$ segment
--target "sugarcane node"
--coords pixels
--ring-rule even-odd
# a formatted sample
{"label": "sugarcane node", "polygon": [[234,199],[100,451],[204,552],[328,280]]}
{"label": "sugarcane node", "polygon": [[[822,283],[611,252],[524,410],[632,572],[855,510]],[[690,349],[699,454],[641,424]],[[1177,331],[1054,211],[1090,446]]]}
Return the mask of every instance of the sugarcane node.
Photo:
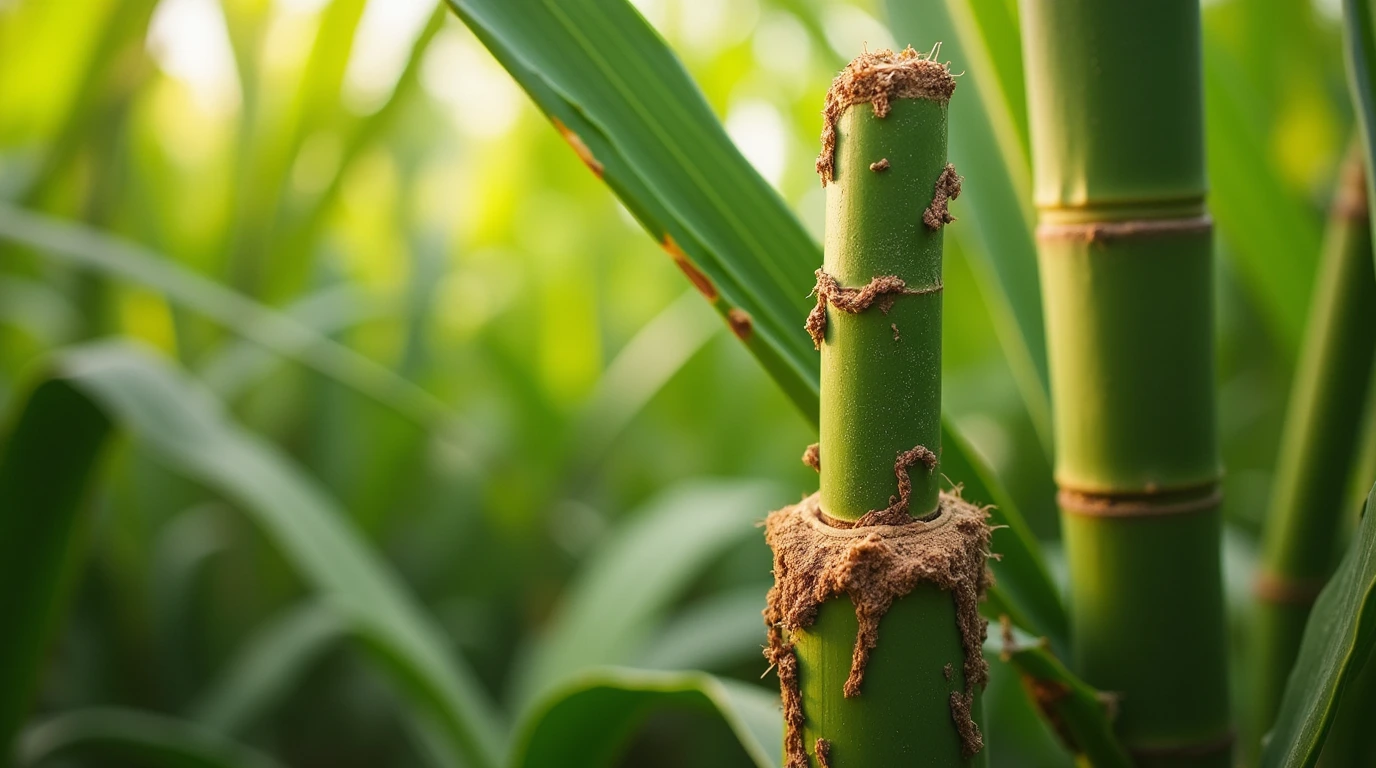
{"label": "sugarcane node", "polygon": [[864,53],[852,60],[833,80],[825,100],[823,112],[824,123],[821,138],[821,151],[815,164],[823,186],[833,180],[836,139],[836,123],[848,107],[867,103],[872,105],[874,116],[882,119],[889,114],[891,100],[899,98],[920,98],[946,104],[956,88],[956,80],[947,66],[933,59],[939,49],[926,53],[917,52],[910,46],[897,53],[888,48]]}
{"label": "sugarcane node", "polygon": [[816,296],[816,303],[807,318],[804,326],[814,343],[815,348],[820,350],[825,337],[828,305],[850,314],[858,314],[877,304],[883,314],[887,314],[898,296],[922,295],[940,292],[943,288],[941,284],[919,289],[909,289],[903,280],[895,275],[876,276],[862,288],[845,288],[833,277],[820,268],[815,273],[817,280],[811,296]]}
{"label": "sugarcane node", "polygon": [[1218,509],[1222,503],[1222,491],[1215,482],[1201,488],[1167,493],[1093,493],[1061,488],[1057,496],[1058,505],[1066,513],[1089,517],[1122,518],[1148,518],[1206,512]]}
{"label": "sugarcane node", "polygon": [[1206,234],[1212,230],[1212,218],[1206,214],[1181,218],[1106,221],[1075,223],[1064,222],[1039,224],[1036,230],[1036,238],[1039,242],[1068,241],[1091,243],[1162,237]]}
{"label": "sugarcane node", "polygon": [[1254,595],[1260,601],[1273,604],[1306,606],[1313,605],[1327,582],[1321,578],[1305,578],[1289,576],[1275,573],[1264,568],[1259,570],[1253,584]]}
{"label": "sugarcane node", "polygon": [[949,201],[957,198],[961,192],[962,178],[956,172],[953,164],[947,163],[935,184],[933,200],[923,213],[923,221],[929,230],[936,231],[946,224],[955,222],[956,218],[951,214],[948,207]]}
{"label": "sugarcane node", "polygon": [[[768,515],[765,538],[773,550],[775,582],[768,595],[764,616],[768,637],[765,658],[778,669],[784,710],[786,768],[807,768],[802,731],[804,720],[792,635],[813,625],[822,604],[835,597],[848,596],[855,609],[858,627],[850,671],[842,691],[847,699],[861,695],[867,663],[878,642],[880,621],[895,601],[927,583],[952,594],[963,651],[963,689],[952,694],[949,704],[967,757],[982,748],[981,732],[970,714],[975,690],[988,684],[988,666],[981,651],[988,625],[977,608],[992,580],[987,567],[990,534],[987,509],[965,501],[953,493],[941,492],[935,516],[924,520],[907,519],[904,524],[839,524],[822,511],[819,493]],[[900,459],[922,464],[930,452],[920,446],[900,455]]]}

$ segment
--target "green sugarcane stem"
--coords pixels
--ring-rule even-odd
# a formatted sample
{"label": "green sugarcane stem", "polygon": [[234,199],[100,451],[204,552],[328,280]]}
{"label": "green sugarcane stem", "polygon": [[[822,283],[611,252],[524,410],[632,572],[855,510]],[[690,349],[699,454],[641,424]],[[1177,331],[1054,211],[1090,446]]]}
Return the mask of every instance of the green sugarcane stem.
{"label": "green sugarcane stem", "polygon": [[[824,271],[845,288],[863,288],[876,278],[896,276],[912,294],[897,296],[886,313],[879,300],[867,310],[853,313],[827,307],[825,342],[821,346],[820,483],[823,510],[834,518],[853,521],[889,504],[896,491],[895,465],[898,455],[920,445],[940,457],[942,258],[944,228],[930,229],[922,219],[946,166],[946,104],[926,99],[898,99],[881,120],[867,103],[849,107],[838,119],[833,181],[828,184]],[[918,465],[905,470],[913,486],[908,513],[919,518],[937,509],[939,467]]]}
{"label": "green sugarcane stem", "polygon": [[1256,587],[1257,609],[1255,667],[1256,734],[1266,731],[1275,716],[1315,597],[1337,561],[1338,545],[1355,513],[1346,506],[1348,485],[1361,432],[1359,418],[1367,394],[1376,348],[1376,274],[1373,270],[1362,158],[1359,150],[1349,154],[1330,217],[1328,231],[1312,299],[1305,344],[1290,399],[1264,537],[1262,563]]}
{"label": "green sugarcane stem", "polygon": [[[862,289],[877,278],[898,277],[905,287],[885,310],[881,301],[854,313],[827,302],[821,339],[820,494],[822,512],[840,520],[855,521],[898,502],[896,471],[906,474],[912,484],[906,515],[921,518],[938,509],[941,393],[941,292],[943,220],[928,213],[941,180],[954,178],[947,166],[947,98],[894,98],[881,118],[870,103],[855,103],[836,115],[833,162],[819,160],[828,199],[823,280],[832,277],[841,288]],[[813,626],[793,633],[805,716],[804,741],[811,767],[822,768],[815,750],[821,744],[830,768],[894,765],[984,766],[987,749],[968,757],[952,713],[951,693],[965,689],[964,652],[953,595],[931,584],[920,584],[883,614],[881,641],[869,657],[862,695],[844,695],[859,624],[851,601],[835,598],[822,605]],[[895,469],[897,460],[921,447],[927,460]],[[976,686],[972,710],[976,724],[980,719],[981,704]]]}
{"label": "green sugarcane stem", "polygon": [[1232,737],[1228,698],[1225,623],[1220,562],[1219,465],[1215,422],[1211,224],[1204,204],[1207,186],[1203,155],[1200,12],[1197,0],[1164,0],[1152,3],[1105,3],[1092,0],[1021,0],[1021,13],[1039,225],[1038,240],[1048,344],[1058,482],[1069,572],[1073,663],[1089,684],[1120,695],[1116,731],[1140,766],[1229,766]]}

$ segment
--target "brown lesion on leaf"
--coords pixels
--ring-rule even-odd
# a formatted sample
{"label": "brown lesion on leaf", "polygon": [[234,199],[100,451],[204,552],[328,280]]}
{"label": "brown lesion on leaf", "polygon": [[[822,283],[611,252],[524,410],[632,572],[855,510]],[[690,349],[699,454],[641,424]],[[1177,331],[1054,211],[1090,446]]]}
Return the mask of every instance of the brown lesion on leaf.
{"label": "brown lesion on leaf", "polygon": [[805,322],[805,328],[814,342],[815,349],[820,349],[825,337],[828,304],[837,309],[852,314],[858,314],[877,304],[883,314],[887,315],[897,297],[905,295],[922,295],[942,291],[942,285],[919,289],[909,289],[903,280],[895,275],[876,276],[863,288],[845,288],[822,268],[815,271],[817,281],[811,296],[816,296],[816,302]]}
{"label": "brown lesion on leaf", "polygon": [[970,712],[975,690],[988,684],[988,666],[981,652],[987,626],[977,607],[992,579],[986,566],[990,529],[986,522],[987,510],[963,501],[957,494],[941,494],[938,516],[928,521],[909,519],[904,525],[867,525],[843,528],[821,511],[819,494],[768,515],[765,536],[773,551],[775,584],[770,590],[764,615],[768,636],[765,658],[778,670],[784,707],[786,768],[809,768],[803,735],[804,717],[793,635],[813,625],[823,602],[845,594],[855,606],[858,628],[850,672],[842,691],[847,698],[861,695],[865,668],[878,641],[879,623],[894,601],[927,583],[952,593],[964,653],[962,690],[952,692],[951,707],[967,758],[982,748],[982,738]]}
{"label": "brown lesion on leaf", "polygon": [[870,164],[869,169],[874,172],[882,172],[888,170],[890,167],[890,161],[886,158],[882,158],[878,161]]}
{"label": "brown lesion on leaf", "polygon": [[727,313],[727,319],[733,334],[737,336],[741,341],[745,341],[749,339],[753,331],[753,322],[750,314],[738,308],[730,308]]}
{"label": "brown lesion on leaf", "polygon": [[551,117],[552,123],[564,139],[584,163],[598,178],[602,178],[604,173],[604,165],[597,160],[590,149],[579,135],[557,118]]}
{"label": "brown lesion on leaf", "polygon": [[819,443],[814,443],[807,446],[801,458],[803,463],[819,473],[821,468],[820,461]]}
{"label": "brown lesion on leaf", "polygon": [[935,185],[933,199],[923,214],[923,222],[931,231],[936,231],[946,224],[956,221],[955,217],[951,214],[948,207],[949,201],[957,198],[961,192],[962,178],[957,174],[953,165],[948,163],[941,173]]}
{"label": "brown lesion on leaf", "polygon": [[715,302],[719,296],[717,289],[710,279],[694,264],[679,246],[670,234],[666,233],[661,241],[661,245],[697,289],[711,302]]}
{"label": "brown lesion on leaf", "polygon": [[833,180],[836,140],[836,123],[848,107],[871,103],[875,117],[883,119],[889,114],[892,99],[917,98],[944,103],[948,102],[956,87],[956,80],[947,66],[935,60],[939,46],[929,53],[920,53],[910,47],[898,52],[886,49],[863,53],[851,61],[834,79],[826,97],[823,110],[824,126],[821,136],[821,151],[815,164],[823,186]]}

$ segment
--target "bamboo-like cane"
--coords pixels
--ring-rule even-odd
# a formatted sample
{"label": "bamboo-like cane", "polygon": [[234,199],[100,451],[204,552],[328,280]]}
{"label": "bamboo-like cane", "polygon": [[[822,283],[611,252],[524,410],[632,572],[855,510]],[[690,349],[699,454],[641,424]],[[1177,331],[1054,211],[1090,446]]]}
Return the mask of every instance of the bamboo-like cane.
{"label": "bamboo-like cane", "polygon": [[1052,389],[1057,479],[1070,581],[1074,665],[1092,686],[1120,694],[1116,730],[1140,766],[1229,766],[1233,733],[1229,711],[1220,545],[1220,473],[1215,425],[1211,222],[1205,204],[1199,2],[1193,0],[1117,4],[1088,0],[1021,0],[1022,22],[1039,225],[1038,238]]}

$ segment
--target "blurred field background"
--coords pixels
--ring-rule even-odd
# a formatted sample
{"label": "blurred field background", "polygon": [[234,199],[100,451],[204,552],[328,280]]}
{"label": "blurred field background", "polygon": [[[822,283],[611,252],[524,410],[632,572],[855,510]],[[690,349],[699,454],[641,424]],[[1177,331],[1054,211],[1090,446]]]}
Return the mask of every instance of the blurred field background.
{"label": "blurred field background", "polygon": [[[79,342],[118,336],[152,347],[206,385],[244,427],[277,445],[319,483],[444,630],[450,646],[513,717],[544,675],[596,662],[708,670],[754,682],[764,670],[758,612],[770,580],[768,553],[752,521],[815,488],[816,476],[797,459],[814,432],[681,275],[462,23],[427,0],[0,0],[0,392],[2,412],[13,413],[48,352]],[[110,704],[208,719],[294,767],[433,764],[413,721],[414,703],[357,645],[343,641],[274,672],[238,711],[231,683],[271,629],[309,609],[312,594],[289,556],[223,497],[174,471],[137,440],[123,440],[106,462],[71,612],[47,664],[35,716]],[[1352,131],[1335,2],[1205,3],[1209,164],[1219,229],[1220,379],[1231,585],[1242,603],[1338,163]],[[823,94],[837,68],[864,47],[931,46],[935,39],[893,39],[882,2],[829,0],[639,0],[636,5],[678,53],[744,154],[820,240],[823,194],[813,170]],[[955,227],[946,242],[945,402],[949,414],[996,470],[1052,553],[1057,532],[1049,465],[995,331],[1003,305],[985,295],[978,239]],[[653,719],[626,759],[634,765],[714,765],[742,759],[729,732],[702,716]],[[995,765],[1066,764],[1029,715],[1017,684],[996,681],[988,700]],[[420,388],[396,387],[359,359],[324,364],[292,334],[225,303],[216,285],[296,319]],[[1022,103],[1017,38],[988,42],[1011,101]],[[1000,749],[1000,728],[1035,731],[1041,752]],[[613,561],[649,585],[640,591],[603,588]],[[623,600],[644,601],[633,625],[599,624]],[[1017,16],[1013,0],[997,0],[983,11]],[[731,524],[697,525],[708,505]],[[45,242],[82,242],[79,259]],[[650,554],[624,563],[635,535]],[[383,381],[368,396],[356,382]]]}

